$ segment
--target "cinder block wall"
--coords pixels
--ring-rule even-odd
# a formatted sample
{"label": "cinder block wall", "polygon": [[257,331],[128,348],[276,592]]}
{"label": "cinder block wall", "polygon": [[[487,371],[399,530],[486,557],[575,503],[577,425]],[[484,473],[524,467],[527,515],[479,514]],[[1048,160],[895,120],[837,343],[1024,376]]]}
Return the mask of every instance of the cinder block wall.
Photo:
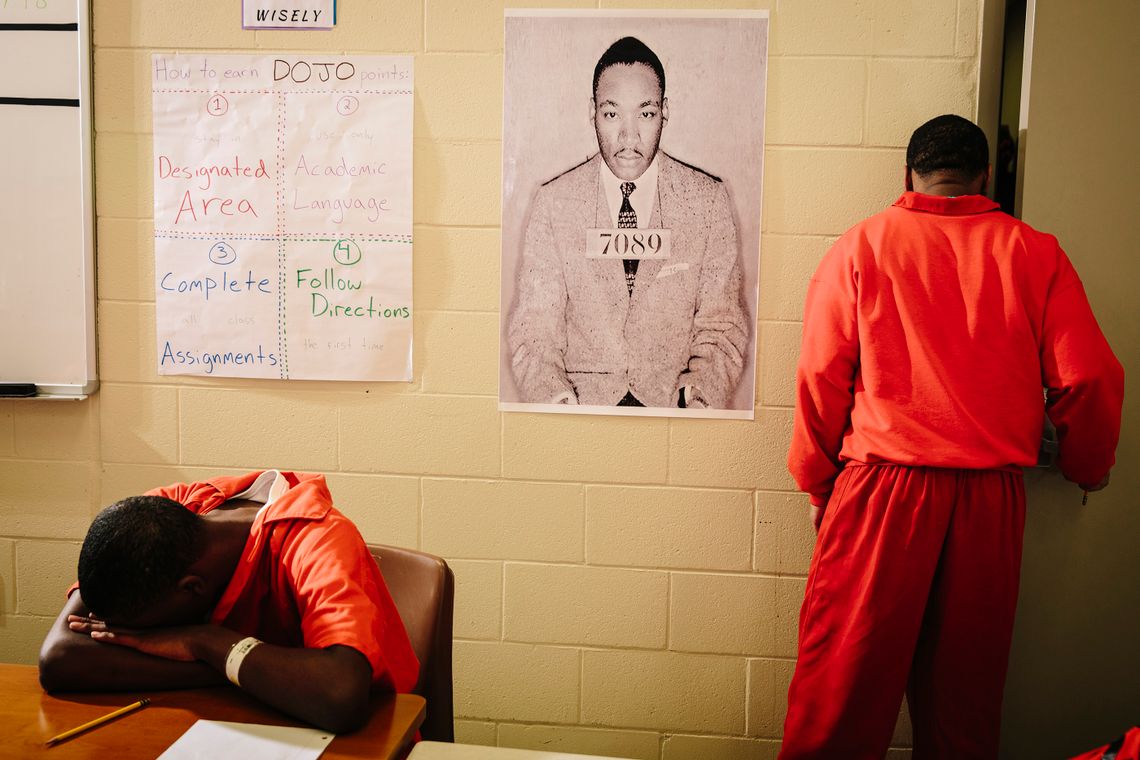
{"label": "cinder block wall", "polygon": [[[771,12],[756,421],[738,422],[499,414],[496,409],[498,352],[502,3],[473,0],[340,0],[338,29],[323,33],[242,32],[238,3],[94,0],[100,393],[85,402],[0,401],[0,660],[29,663],[63,599],[87,524],[101,505],[160,483],[264,467],[325,471],[340,508],[358,522],[367,539],[422,548],[446,556],[456,571],[455,688],[459,740],[665,760],[775,757],[794,654],[796,621],[812,542],[805,507],[785,471],[803,294],[810,274],[831,241],[852,223],[890,203],[901,190],[905,141],[914,125],[941,112],[975,113],[980,0],[782,0],[778,3],[602,2],[600,7],[767,7]],[[415,54],[415,380],[410,384],[347,384],[160,377],[155,373],[149,53],[173,50],[231,52],[310,50]],[[505,4],[596,7],[597,2],[531,2]]]}

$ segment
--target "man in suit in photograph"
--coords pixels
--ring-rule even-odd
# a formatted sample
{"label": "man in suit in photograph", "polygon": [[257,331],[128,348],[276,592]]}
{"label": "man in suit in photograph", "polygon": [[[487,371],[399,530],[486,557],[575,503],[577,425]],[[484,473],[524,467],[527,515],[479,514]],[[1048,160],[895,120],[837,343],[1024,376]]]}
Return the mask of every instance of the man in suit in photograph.
{"label": "man in suit in photograph", "polygon": [[[600,150],[593,157],[540,186],[533,202],[525,231],[516,297],[507,331],[511,371],[523,402],[617,406],[729,408],[743,371],[751,337],[748,315],[742,300],[742,274],[735,221],[727,192],[722,180],[659,151],[660,138],[669,114],[664,69],[657,55],[637,38],[623,37],[608,48],[595,67],[590,111]],[[598,254],[600,244],[590,242],[591,230],[641,242],[621,251],[628,256],[648,250],[659,257],[641,258]]]}

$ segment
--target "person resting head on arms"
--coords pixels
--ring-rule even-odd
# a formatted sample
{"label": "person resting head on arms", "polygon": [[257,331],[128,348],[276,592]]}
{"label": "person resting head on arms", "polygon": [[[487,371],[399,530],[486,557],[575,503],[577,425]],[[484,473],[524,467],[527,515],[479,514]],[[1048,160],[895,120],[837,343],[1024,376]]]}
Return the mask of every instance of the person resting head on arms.
{"label": "person resting head on arms", "polygon": [[372,690],[409,692],[416,683],[419,665],[384,580],[356,527],[334,507],[323,476],[269,471],[163,488],[118,502],[101,511],[90,526],[79,556],[78,581],[40,649],[40,682],[47,691],[176,689],[220,684],[228,680],[278,710],[330,731],[345,732],[360,728],[368,719]]}

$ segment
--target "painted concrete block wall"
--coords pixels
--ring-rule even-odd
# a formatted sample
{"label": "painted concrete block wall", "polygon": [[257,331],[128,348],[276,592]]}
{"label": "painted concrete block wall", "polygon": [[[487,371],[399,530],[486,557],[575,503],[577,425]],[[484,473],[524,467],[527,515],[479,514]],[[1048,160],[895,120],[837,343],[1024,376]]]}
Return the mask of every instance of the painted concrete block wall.
{"label": "painted concrete block wall", "polygon": [[[259,467],[326,471],[338,503],[370,540],[417,547],[446,556],[456,570],[455,693],[460,740],[665,760],[775,757],[794,656],[796,620],[813,539],[802,498],[785,471],[801,313],[808,278],[829,244],[848,226],[890,203],[901,192],[904,144],[913,126],[941,112],[973,115],[978,61],[979,0],[782,0],[770,2],[509,2],[505,5],[568,7],[767,7],[771,20],[760,303],[757,420],[737,422],[500,414],[496,409],[497,372],[503,3],[474,0],[340,0],[338,29],[324,34],[240,31],[238,0],[173,3],[151,0],[94,0],[100,394],[86,402],[0,402],[0,660],[30,663],[68,585],[86,526],[101,505],[158,484]],[[155,373],[149,54],[156,51],[256,52],[282,49],[415,54],[414,381],[408,384],[347,384],[160,377]],[[909,743],[904,721],[895,744]]]}

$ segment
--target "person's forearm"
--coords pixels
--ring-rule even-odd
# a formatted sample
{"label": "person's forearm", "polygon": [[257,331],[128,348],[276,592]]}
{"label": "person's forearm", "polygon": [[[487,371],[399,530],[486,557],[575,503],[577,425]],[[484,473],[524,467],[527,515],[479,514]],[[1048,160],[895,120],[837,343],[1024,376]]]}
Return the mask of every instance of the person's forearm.
{"label": "person's forearm", "polygon": [[558,399],[565,394],[576,400],[576,395],[565,370],[567,285],[558,252],[559,247],[554,234],[549,195],[541,192],[534,203],[523,240],[514,304],[509,317],[506,336],[512,377],[519,392],[521,401],[528,403],[559,403]]}
{"label": "person's forearm", "polygon": [[[368,717],[371,682],[371,669],[366,658],[354,649],[342,646],[320,649],[285,647],[262,643],[247,654],[238,672],[240,687],[262,701],[288,714],[327,730],[339,733],[355,730],[364,724]],[[242,635],[218,626],[200,626],[194,631],[191,649],[196,657],[219,673],[225,673],[227,659],[234,644],[243,639]]]}
{"label": "person's forearm", "polygon": [[1084,290],[1070,264],[1062,255],[1061,264],[1062,272],[1046,309],[1041,341],[1042,378],[1047,389],[1047,413],[1057,430],[1060,448],[1058,464],[1065,477],[1079,484],[1094,485],[1100,482],[1115,463],[1115,453],[1119,439],[1124,389],[1124,372],[1095,319]]}
{"label": "person's forearm", "polygon": [[108,646],[92,640],[90,636],[64,629],[53,630],[41,651],[39,662],[40,682],[46,691],[102,691],[157,690],[189,688],[217,685],[225,682],[224,677],[204,663],[176,661],[150,655],[130,649]]}
{"label": "person's forearm", "polygon": [[175,689],[214,685],[225,682],[223,677],[202,662],[180,662],[153,656],[130,649],[111,647],[92,640],[89,635],[70,630],[67,623],[68,615],[85,616],[88,611],[76,591],[68,601],[45,639],[40,651],[39,664],[41,686],[47,691],[102,691]]}
{"label": "person's forearm", "polygon": [[[224,677],[202,663],[173,661],[125,649],[107,651],[109,647],[97,644],[88,638],[86,643],[58,655],[40,659],[40,683],[46,691],[122,691],[183,689],[219,685],[226,682]],[[85,638],[78,634],[72,634],[79,638]]]}
{"label": "person's forearm", "polygon": [[742,296],[742,272],[737,234],[727,193],[723,187],[718,187],[711,218],[722,220],[710,229],[699,271],[700,275],[691,330],[688,362],[680,383],[696,388],[698,397],[707,407],[726,408],[730,406],[747,360],[754,319],[750,320]]}

